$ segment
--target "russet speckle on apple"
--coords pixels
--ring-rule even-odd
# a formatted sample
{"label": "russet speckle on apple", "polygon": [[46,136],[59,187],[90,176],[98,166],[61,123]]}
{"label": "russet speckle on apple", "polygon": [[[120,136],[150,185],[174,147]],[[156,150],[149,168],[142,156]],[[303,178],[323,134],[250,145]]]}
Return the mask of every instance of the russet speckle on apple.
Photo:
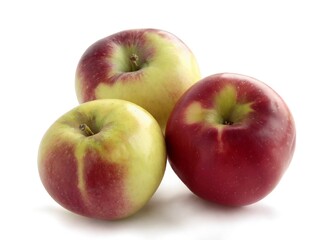
{"label": "russet speckle on apple", "polygon": [[179,38],[168,32],[156,29],[133,29],[116,33],[100,40],[91,45],[84,53],[79,61],[76,72],[76,89],[77,97],[80,103],[96,99],[113,98],[123,99],[139,105],[151,113],[164,131],[168,117],[176,102],[180,97],[189,87],[200,79],[200,73],[198,65],[193,53]]}
{"label": "russet speckle on apple", "polygon": [[204,199],[224,205],[235,206],[242,206],[254,203],[268,195],[277,185],[290,163],[295,149],[296,133],[294,120],[290,111],[283,99],[273,90],[265,84],[253,78],[237,74],[223,73],[225,74],[216,74],[205,78],[193,85],[180,99],[174,108],[167,123],[166,134],[167,153],[171,165],[175,172],[193,193]]}
{"label": "russet speckle on apple", "polygon": [[110,220],[125,218],[139,211],[150,199],[159,185],[163,177],[166,163],[166,149],[163,134],[157,122],[147,111],[135,104],[122,100],[110,99],[95,100],[84,103],[66,113],[53,123],[45,134],[40,144],[38,158],[38,167],[42,183],[50,195],[63,207],[73,212],[87,217]]}

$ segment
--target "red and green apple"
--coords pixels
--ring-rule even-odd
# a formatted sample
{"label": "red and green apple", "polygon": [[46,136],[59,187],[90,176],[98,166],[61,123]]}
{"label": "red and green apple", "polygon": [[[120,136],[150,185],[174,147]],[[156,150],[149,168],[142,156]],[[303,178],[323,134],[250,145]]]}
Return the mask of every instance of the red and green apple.
{"label": "red and green apple", "polygon": [[254,203],[268,195],[276,186],[283,176],[291,161],[295,147],[296,137],[295,123],[291,113],[285,102],[273,89],[262,82],[253,78],[237,74],[226,73],[212,75],[196,83],[183,95],[175,106],[168,121],[166,131],[166,141],[168,157],[171,165],[175,172],[188,188],[198,196],[204,199],[224,205],[235,206],[242,206]]}
{"label": "red and green apple", "polygon": [[84,53],[79,61],[76,72],[76,92],[79,103],[97,99],[116,98],[130,101],[142,107],[152,114],[160,125],[163,131],[170,113],[176,102],[187,89],[200,79],[200,74],[197,62],[191,50],[176,36],[166,31],[155,29],[133,29],[116,33],[100,40],[91,45]]}
{"label": "red and green apple", "polygon": [[38,158],[38,167],[41,180],[45,188],[54,200],[68,210],[81,215],[93,218],[110,220],[124,218],[137,212],[148,202],[158,187],[164,175],[166,160],[166,148],[163,134],[157,122],[147,111],[135,104],[123,100],[111,99],[89,101],[80,105],[66,113],[53,123],[44,135],[40,144]]}

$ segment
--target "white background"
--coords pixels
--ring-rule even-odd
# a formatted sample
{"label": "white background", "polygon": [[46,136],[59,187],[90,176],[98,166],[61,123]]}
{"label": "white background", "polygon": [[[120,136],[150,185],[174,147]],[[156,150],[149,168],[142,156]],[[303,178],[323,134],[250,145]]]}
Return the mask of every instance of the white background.
{"label": "white background", "polygon": [[[331,191],[332,175],[331,171],[332,99],[331,87],[332,73],[332,8],[328,1],[179,1],[134,1],[121,0],[117,1],[12,1],[0,2],[0,140],[0,214],[1,222],[0,239],[106,239],[257,239],[332,239],[331,226],[332,203]],[[292,163],[277,188],[263,200],[251,206],[235,209],[227,209],[200,200],[188,191],[168,166],[163,182],[151,201],[137,214],[129,219],[113,222],[96,221],[75,215],[62,208],[49,197],[39,179],[37,168],[37,151],[42,136],[47,129],[58,117],[78,104],[74,88],[74,75],[78,60],[87,47],[98,39],[125,29],[148,27],[163,29],[171,32],[183,40],[191,49],[197,57],[203,77],[220,72],[236,72],[260,79],[276,90],[288,104],[293,113],[297,128],[297,147]]]}

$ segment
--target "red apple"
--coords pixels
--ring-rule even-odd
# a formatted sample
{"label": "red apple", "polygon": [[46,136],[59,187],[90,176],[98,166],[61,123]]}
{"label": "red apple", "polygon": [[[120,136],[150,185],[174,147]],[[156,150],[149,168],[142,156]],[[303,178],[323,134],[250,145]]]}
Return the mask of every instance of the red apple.
{"label": "red apple", "polygon": [[175,106],[168,121],[166,131],[166,142],[168,155],[170,163],[175,172],[184,183],[194,193],[204,199],[224,205],[235,206],[241,206],[255,203],[271,192],[277,185],[291,161],[294,152],[296,135],[294,120],[288,107],[281,97],[267,85],[253,78],[241,75],[224,73],[210,76],[198,82],[183,95]]}
{"label": "red apple", "polygon": [[157,122],[147,111],[132,103],[122,100],[107,99],[92,101],[82,104],[66,113],[53,123],[44,135],[39,148],[38,161],[38,168],[43,185],[54,200],[67,209],[73,212],[87,217],[110,220],[124,218],[136,213],[148,202],[161,182],[165,170],[166,158],[166,149],[163,134]]}
{"label": "red apple", "polygon": [[78,64],[76,72],[76,89],[77,97],[80,103],[97,99],[114,98],[126,100],[134,103],[142,107],[152,114],[164,131],[168,117],[176,102],[185,91],[193,84],[200,79],[200,74],[197,62],[192,52],[179,38],[168,32],[156,29],[132,29],[119,32],[99,40],[90,46],[83,54]]}

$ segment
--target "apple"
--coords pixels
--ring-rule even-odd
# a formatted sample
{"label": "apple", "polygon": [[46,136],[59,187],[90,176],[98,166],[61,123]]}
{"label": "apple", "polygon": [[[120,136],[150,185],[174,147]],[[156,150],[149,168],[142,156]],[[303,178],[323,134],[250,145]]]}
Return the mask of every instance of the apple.
{"label": "apple", "polygon": [[126,100],[134,103],[142,107],[151,113],[164,131],[169,115],[179,97],[192,85],[201,78],[197,62],[192,52],[179,38],[168,32],[156,29],[133,29],[116,33],[100,40],[91,45],[84,53],[78,63],[76,74],[76,92],[78,100],[81,103],[97,99],[114,98]]}
{"label": "apple", "polygon": [[77,214],[93,218],[109,220],[124,218],[134,214],[146,204],[159,186],[164,174],[166,163],[166,148],[163,134],[156,120],[146,110],[128,101],[113,99],[91,101],[80,105],[66,113],[53,123],[46,132],[40,144],[38,156],[38,167],[41,180],[45,188],[54,200],[67,209]]}
{"label": "apple", "polygon": [[264,83],[251,77],[229,73],[210,75],[194,85],[183,95],[175,106],[168,121],[165,134],[168,157],[172,168],[187,187],[198,196],[209,201],[228,206],[242,206],[254,203],[262,199],[274,189],[290,164],[295,149],[296,133],[294,120],[290,111],[283,99],[272,89]]}

